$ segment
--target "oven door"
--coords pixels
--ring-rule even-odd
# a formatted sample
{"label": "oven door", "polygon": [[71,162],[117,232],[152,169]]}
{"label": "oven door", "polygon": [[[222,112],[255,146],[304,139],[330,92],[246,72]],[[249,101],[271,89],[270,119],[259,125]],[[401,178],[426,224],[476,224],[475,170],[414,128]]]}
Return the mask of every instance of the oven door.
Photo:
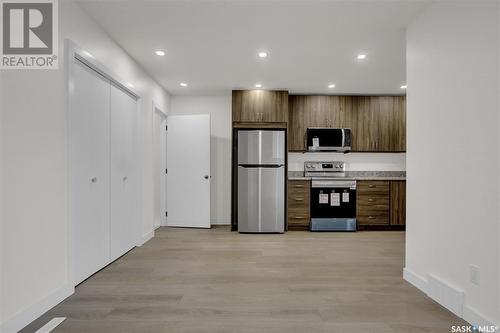
{"label": "oven door", "polygon": [[356,181],[312,180],[310,208],[311,212],[311,231],[356,231]]}

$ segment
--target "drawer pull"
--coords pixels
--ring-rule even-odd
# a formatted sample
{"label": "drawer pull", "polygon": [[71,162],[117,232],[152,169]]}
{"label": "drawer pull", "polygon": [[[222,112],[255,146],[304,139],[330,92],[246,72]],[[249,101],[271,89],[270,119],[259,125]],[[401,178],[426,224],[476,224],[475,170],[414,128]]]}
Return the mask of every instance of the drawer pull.
{"label": "drawer pull", "polygon": [[294,198],[295,201],[304,201],[304,198]]}
{"label": "drawer pull", "polygon": [[306,217],[304,216],[294,216],[294,219],[306,219]]}
{"label": "drawer pull", "polygon": [[373,202],[375,200],[371,198],[368,199],[369,202]]}
{"label": "drawer pull", "polygon": [[371,220],[376,218],[372,216],[368,216],[368,219],[372,219]]}
{"label": "drawer pull", "polygon": [[371,184],[367,187],[372,188],[376,187],[374,186],[376,185]]}
{"label": "drawer pull", "polygon": [[298,188],[302,188],[305,186],[302,184],[295,184],[294,187]]}

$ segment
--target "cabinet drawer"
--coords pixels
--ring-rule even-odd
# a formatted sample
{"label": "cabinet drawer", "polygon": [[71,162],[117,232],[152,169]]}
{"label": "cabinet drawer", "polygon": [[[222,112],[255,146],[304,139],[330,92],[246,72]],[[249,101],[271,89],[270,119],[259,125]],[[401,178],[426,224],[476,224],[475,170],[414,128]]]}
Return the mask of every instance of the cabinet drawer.
{"label": "cabinet drawer", "polygon": [[308,180],[290,180],[292,181],[288,181],[288,188],[289,192],[298,192],[305,191],[309,192],[310,190],[310,181]]}
{"label": "cabinet drawer", "polygon": [[358,196],[357,201],[357,209],[358,213],[376,211],[380,211],[389,212],[390,203],[389,196],[381,195],[374,195],[372,196]]}
{"label": "cabinet drawer", "polygon": [[289,208],[294,207],[303,207],[308,209],[310,204],[310,202],[309,204],[310,199],[308,194],[292,194],[294,195],[289,194],[288,197],[288,204]]}
{"label": "cabinet drawer", "polygon": [[305,218],[309,219],[310,214],[309,211],[309,206],[305,207],[300,207],[294,206],[296,207],[289,207],[288,210],[288,217],[291,218],[300,219]]}
{"label": "cabinet drawer", "polygon": [[361,196],[368,195],[366,196],[379,195],[385,195],[389,196],[389,181],[358,181],[357,184],[357,193]]}
{"label": "cabinet drawer", "polygon": [[370,215],[358,215],[357,218],[357,223],[360,225],[388,225],[389,223],[389,214],[374,214]]}

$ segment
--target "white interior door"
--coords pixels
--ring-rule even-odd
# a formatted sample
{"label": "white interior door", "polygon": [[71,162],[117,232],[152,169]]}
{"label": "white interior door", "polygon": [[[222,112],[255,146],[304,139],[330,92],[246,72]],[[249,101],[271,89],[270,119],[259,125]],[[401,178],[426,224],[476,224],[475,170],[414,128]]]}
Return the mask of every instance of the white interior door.
{"label": "white interior door", "polygon": [[155,219],[154,224],[155,228],[166,224],[166,197],[167,183],[166,170],[167,166],[166,162],[167,154],[167,142],[166,133],[167,117],[162,111],[155,108],[154,113],[154,147],[155,155],[154,153],[155,177],[154,187],[155,191]]}
{"label": "white interior door", "polygon": [[111,84],[111,95],[110,112],[111,116],[110,133],[111,146],[110,157],[110,261],[113,261],[134,247],[139,233],[140,221],[138,212],[137,149],[136,145],[137,121],[137,99]]}
{"label": "white interior door", "polygon": [[210,115],[183,115],[181,116],[168,116],[167,147],[168,156],[167,163],[168,172],[167,177],[168,184],[167,191],[167,209],[168,213],[167,226],[210,228]]}
{"label": "white interior door", "polygon": [[73,84],[69,123],[70,138],[69,143],[69,212],[73,227],[72,240],[74,259],[74,280],[76,285],[106,265],[109,261],[109,227],[108,222],[109,208],[109,166],[108,162],[109,150],[109,137],[108,133],[109,119],[110,84],[98,74],[76,61],[74,68]]}

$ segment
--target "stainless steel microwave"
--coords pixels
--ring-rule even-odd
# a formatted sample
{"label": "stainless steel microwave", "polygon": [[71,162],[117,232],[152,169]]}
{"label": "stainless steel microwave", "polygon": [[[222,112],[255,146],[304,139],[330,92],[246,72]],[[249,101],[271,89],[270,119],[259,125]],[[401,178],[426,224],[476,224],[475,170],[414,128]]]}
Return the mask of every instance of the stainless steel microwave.
{"label": "stainless steel microwave", "polygon": [[307,142],[306,141],[307,150],[311,152],[317,152],[321,151],[330,152],[343,152],[345,153],[351,151],[351,130],[346,128],[307,128],[306,138]]}

